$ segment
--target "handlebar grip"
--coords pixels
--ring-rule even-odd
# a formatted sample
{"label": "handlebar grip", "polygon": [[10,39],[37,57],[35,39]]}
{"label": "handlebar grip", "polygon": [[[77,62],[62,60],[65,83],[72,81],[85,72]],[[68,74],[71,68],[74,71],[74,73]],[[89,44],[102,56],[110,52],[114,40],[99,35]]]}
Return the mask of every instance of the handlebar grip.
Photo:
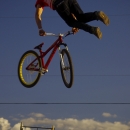
{"label": "handlebar grip", "polygon": [[44,35],[49,36],[55,36],[55,34],[53,33],[47,33]]}

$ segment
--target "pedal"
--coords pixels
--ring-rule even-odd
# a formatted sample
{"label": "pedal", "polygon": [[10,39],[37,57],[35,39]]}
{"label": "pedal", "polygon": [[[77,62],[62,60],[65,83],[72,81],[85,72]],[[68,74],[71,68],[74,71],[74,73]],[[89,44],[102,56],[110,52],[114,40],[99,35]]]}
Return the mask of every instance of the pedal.
{"label": "pedal", "polygon": [[48,69],[46,69],[42,68],[41,73],[41,75],[43,75],[48,72]]}

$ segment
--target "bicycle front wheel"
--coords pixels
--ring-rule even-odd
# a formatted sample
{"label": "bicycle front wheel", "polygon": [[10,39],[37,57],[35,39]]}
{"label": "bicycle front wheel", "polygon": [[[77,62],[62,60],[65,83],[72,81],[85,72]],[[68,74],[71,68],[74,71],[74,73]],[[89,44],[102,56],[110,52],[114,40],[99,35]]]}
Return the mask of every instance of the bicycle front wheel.
{"label": "bicycle front wheel", "polygon": [[29,88],[33,87],[39,80],[41,75],[39,71],[40,71],[41,66],[41,62],[39,58],[37,53],[35,51],[31,50],[26,52],[22,55],[22,56],[19,62],[18,67],[18,76],[21,83],[24,87]]}
{"label": "bicycle front wheel", "polygon": [[61,52],[62,57],[61,55],[60,67],[62,78],[64,83],[67,88],[71,88],[73,83],[74,78],[74,74],[72,62],[69,52],[65,49],[64,48]]}

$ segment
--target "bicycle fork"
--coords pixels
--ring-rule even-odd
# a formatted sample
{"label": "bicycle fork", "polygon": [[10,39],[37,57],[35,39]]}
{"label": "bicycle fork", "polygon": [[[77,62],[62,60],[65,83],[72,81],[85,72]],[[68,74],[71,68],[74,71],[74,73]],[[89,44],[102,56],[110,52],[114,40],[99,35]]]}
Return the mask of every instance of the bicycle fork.
{"label": "bicycle fork", "polygon": [[[61,46],[58,47],[60,59],[62,67],[62,68],[66,68],[65,67],[62,54],[62,49],[59,47]],[[63,43],[60,45],[64,45],[65,48],[68,52],[68,49],[67,44]]]}

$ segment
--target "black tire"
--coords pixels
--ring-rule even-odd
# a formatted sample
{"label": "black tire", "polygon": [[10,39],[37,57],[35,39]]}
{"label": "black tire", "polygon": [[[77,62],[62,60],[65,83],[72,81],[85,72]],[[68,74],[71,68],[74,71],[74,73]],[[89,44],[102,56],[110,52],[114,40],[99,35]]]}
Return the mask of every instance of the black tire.
{"label": "black tire", "polygon": [[[71,88],[73,84],[74,76],[74,74],[72,62],[69,52],[65,49],[64,48],[61,52],[62,58],[63,60],[60,61],[60,65],[61,75],[64,83],[67,88]],[[62,65],[62,61],[63,63],[65,65]]]}
{"label": "black tire", "polygon": [[[39,80],[41,75],[39,71],[34,71],[32,70],[28,71],[30,70],[26,70],[26,68],[33,60],[37,58],[37,60],[34,62],[33,62],[32,66],[30,64],[31,69],[35,68],[34,67],[38,69],[42,68],[41,67],[41,62],[39,58],[38,59],[38,54],[34,51],[32,50],[28,50],[30,51],[25,52],[22,56],[19,62],[18,67],[18,77],[22,85],[27,88],[30,88],[36,85],[36,84]],[[24,62],[27,61],[27,63]],[[33,76],[33,77],[30,76],[34,75]],[[23,74],[26,73],[25,75]]]}

